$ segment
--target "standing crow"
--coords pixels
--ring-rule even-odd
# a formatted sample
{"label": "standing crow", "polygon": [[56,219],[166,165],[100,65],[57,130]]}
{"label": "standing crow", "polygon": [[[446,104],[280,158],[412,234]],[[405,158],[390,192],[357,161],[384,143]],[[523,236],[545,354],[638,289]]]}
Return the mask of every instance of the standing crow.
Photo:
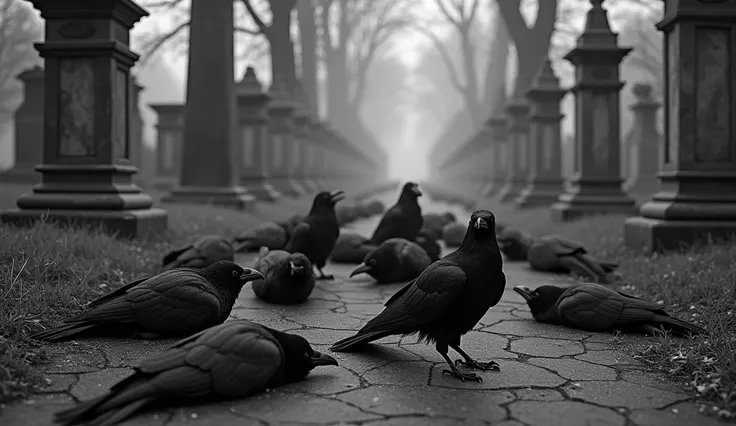
{"label": "standing crow", "polygon": [[37,333],[31,337],[39,340],[56,341],[79,337],[102,336],[135,337],[149,339],[187,336],[223,322],[228,318],[236,299],[245,283],[264,276],[260,272],[242,267],[230,261],[220,261],[202,269],[178,268],[132,282],[90,303],[86,311],[68,320],[61,326]]}
{"label": "standing crow", "polygon": [[335,204],[344,198],[343,191],[333,191],[332,193],[326,192],[321,192],[316,195],[309,213],[295,228],[284,250],[290,253],[302,252],[318,270],[320,275],[316,279],[335,279],[332,275],[328,276],[324,274],[322,270],[325,266],[328,258],[332,251],[340,232],[340,227],[337,221],[335,210]]}
{"label": "standing crow", "polygon": [[417,201],[418,197],[422,195],[417,184],[412,182],[407,182],[403,187],[399,199],[396,204],[387,211],[382,218],[370,241],[370,244],[377,245],[390,238],[403,238],[413,242],[422,227],[423,221],[420,207]]}
{"label": "standing crow", "polygon": [[123,421],[142,409],[157,406],[177,405],[182,402],[196,402],[238,399],[288,383],[303,380],[313,368],[320,366],[339,365],[335,359],[312,349],[309,343],[302,337],[277,331],[246,320],[234,320],[205,330],[179,341],[165,351],[143,360],[130,376],[113,385],[107,394],[78,404],[74,407],[55,413],[55,422],[64,425],[74,425],[93,422],[98,425],[113,425]]}
{"label": "standing crow", "polygon": [[438,239],[442,238],[442,231],[447,224],[458,221],[457,220],[454,214],[450,212],[446,212],[442,214],[436,213],[427,213],[423,215],[423,225],[422,229],[429,235],[431,235],[434,239]]}
{"label": "standing crow", "polygon": [[402,238],[392,238],[385,241],[377,248],[367,254],[360,265],[351,273],[350,277],[363,273],[367,273],[376,280],[378,284],[385,284],[411,280],[419,276],[432,262],[426,251],[416,243],[408,241]]}
{"label": "standing crow", "polygon": [[501,251],[510,261],[527,261],[527,254],[529,249],[535,241],[535,237],[530,234],[519,230],[506,227],[498,236],[498,243]]}
{"label": "standing crow", "polygon": [[163,257],[162,264],[165,270],[182,267],[191,268],[202,268],[210,265],[218,261],[226,260],[232,262],[234,259],[234,251],[232,243],[226,238],[216,235],[208,235],[200,238],[193,243],[170,252]]}
{"label": "standing crow", "polygon": [[[460,364],[476,369],[499,370],[497,362],[479,362],[473,359],[460,348],[461,336],[471,330],[489,309],[501,299],[505,286],[505,276],[502,270],[502,261],[495,235],[495,216],[488,210],[478,210],[472,214],[463,244],[455,251],[429,266],[419,277],[409,283],[391,297],[386,303],[386,308],[377,316],[370,321],[354,336],[341,340],[332,346],[332,351],[345,351],[390,335],[408,335],[419,333],[420,338],[436,344],[436,349],[450,366],[450,370],[442,371],[463,381],[467,379],[481,381],[481,377],[473,373],[461,373],[455,365]],[[453,364],[448,356],[448,347],[452,348],[464,358]]]}
{"label": "standing crow", "polygon": [[289,226],[286,222],[282,224],[274,222],[264,222],[256,227],[243,233],[235,238],[236,248],[236,252],[251,251],[257,251],[262,247],[266,247],[270,250],[280,250],[284,248],[288,239]]}
{"label": "standing crow", "polygon": [[564,288],[550,285],[546,285],[533,289],[523,286],[517,286],[513,289],[525,299],[535,319],[539,322],[562,325],[594,332],[611,332],[616,330],[626,332],[639,332],[652,334],[661,327],[677,335],[684,336],[690,333],[695,334],[706,333],[703,328],[670,316],[661,305],[651,302],[594,283],[583,283]]}
{"label": "standing crow", "polygon": [[369,252],[375,249],[377,247],[368,244],[368,238],[355,233],[345,232],[341,231],[334,248],[330,256],[331,262],[347,264],[359,264]]}
{"label": "standing crow", "polygon": [[301,253],[290,253],[281,250],[269,251],[264,247],[254,265],[254,268],[262,273],[265,278],[254,280],[251,288],[258,298],[273,304],[298,304],[304,302],[309,296],[315,287],[315,279],[311,264],[305,255]]}
{"label": "standing crow", "polygon": [[429,235],[422,231],[420,231],[414,241],[422,247],[426,251],[429,256],[431,261],[434,262],[440,259],[441,253],[441,248],[435,239]]}
{"label": "standing crow", "polygon": [[574,272],[603,284],[609,284],[608,273],[612,272],[618,267],[618,263],[596,261],[589,256],[587,250],[579,243],[567,240],[555,235],[549,235],[539,238],[529,249],[527,255],[528,261],[533,270],[554,272]]}

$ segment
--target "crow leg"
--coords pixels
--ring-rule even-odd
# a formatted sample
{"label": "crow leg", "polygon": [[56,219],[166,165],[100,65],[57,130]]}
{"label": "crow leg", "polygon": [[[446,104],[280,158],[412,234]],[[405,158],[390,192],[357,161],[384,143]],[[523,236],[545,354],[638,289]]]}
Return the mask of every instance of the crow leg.
{"label": "crow leg", "polygon": [[462,365],[469,368],[486,371],[491,370],[496,371],[500,371],[500,367],[498,363],[494,361],[484,362],[479,362],[471,358],[465,351],[460,348],[459,344],[454,344],[449,346],[462,356],[465,360],[456,360],[454,365]]}
{"label": "crow leg", "polygon": [[334,276],[332,275],[325,275],[321,267],[317,266],[316,267],[317,271],[318,269],[319,275],[315,278],[318,280],[334,280]]}
{"label": "crow leg", "polygon": [[436,343],[436,349],[448,364],[451,369],[444,369],[442,372],[443,375],[449,375],[457,378],[464,382],[467,380],[471,380],[479,382],[482,382],[482,378],[474,373],[466,373],[460,372],[450,359],[448,355],[448,348],[447,344]]}

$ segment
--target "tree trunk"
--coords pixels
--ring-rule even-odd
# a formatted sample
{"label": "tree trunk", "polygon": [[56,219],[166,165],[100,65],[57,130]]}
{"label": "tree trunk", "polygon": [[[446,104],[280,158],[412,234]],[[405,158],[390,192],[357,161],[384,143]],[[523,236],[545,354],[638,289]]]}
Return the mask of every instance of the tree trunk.
{"label": "tree trunk", "polygon": [[498,15],[495,20],[494,34],[489,51],[488,61],[486,71],[484,89],[485,95],[483,104],[485,112],[491,115],[502,111],[506,101],[506,74],[508,66],[509,47],[511,40],[503,19]]}
{"label": "tree trunk", "polygon": [[291,12],[295,4],[295,0],[270,0],[272,16],[272,22],[269,30],[267,34],[271,52],[272,75],[281,75],[289,93],[293,96],[297,85],[296,80],[294,44],[290,34],[291,24]]}
{"label": "tree trunk", "polygon": [[307,102],[314,112],[319,112],[318,98],[317,55],[317,28],[314,4],[312,0],[301,0],[297,2],[298,20],[300,34],[301,48],[301,79]]}
{"label": "tree trunk", "polygon": [[469,30],[461,34],[461,38],[460,42],[461,46],[463,65],[465,69],[466,82],[463,96],[472,121],[473,127],[477,128],[483,124],[483,112],[480,108],[477,71],[475,59],[475,55]]}

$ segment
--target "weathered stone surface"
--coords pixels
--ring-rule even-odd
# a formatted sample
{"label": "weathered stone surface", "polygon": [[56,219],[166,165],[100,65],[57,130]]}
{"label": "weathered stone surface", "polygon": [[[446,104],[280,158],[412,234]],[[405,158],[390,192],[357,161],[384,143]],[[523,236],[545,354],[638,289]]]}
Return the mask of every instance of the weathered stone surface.
{"label": "weathered stone surface", "polygon": [[609,407],[624,407],[630,409],[658,408],[690,398],[687,394],[670,392],[660,389],[620,381],[581,382],[567,391],[570,397]]}
{"label": "weathered stone surface", "polygon": [[115,383],[130,375],[134,371],[129,368],[108,368],[95,372],[80,374],[78,382],[73,385],[70,391],[71,395],[81,400],[90,399],[106,393],[109,389],[108,383]]}
{"label": "weathered stone surface", "polygon": [[96,350],[88,350],[79,347],[77,342],[72,341],[70,344],[54,344],[47,347],[49,361],[44,368],[45,372],[49,374],[62,373],[60,374],[93,372],[105,367],[107,363],[106,359],[100,351]]}
{"label": "weathered stone surface", "polygon": [[511,321],[504,321],[489,327],[483,328],[483,331],[506,335],[528,337],[540,337],[562,339],[575,339],[580,340],[590,335],[590,333],[586,333],[579,330],[572,329],[559,326],[540,323],[533,321],[509,320]]}
{"label": "weathered stone surface", "polygon": [[649,409],[643,410],[635,410],[628,416],[634,424],[640,426],[721,426],[726,424],[715,417],[705,416],[700,410],[698,404],[685,402],[677,404],[662,410]]}
{"label": "weathered stone surface", "polygon": [[[477,426],[485,425],[489,424],[478,420],[466,420],[457,418],[441,417],[433,417],[428,415],[426,416],[418,416],[394,418],[368,423],[372,426],[394,426],[398,424],[402,426],[439,426],[454,425]],[[493,425],[502,426],[518,426],[516,425],[507,425],[506,422],[500,422]]]}
{"label": "weathered stone surface", "polygon": [[452,377],[442,374],[443,370],[449,367],[444,363],[436,365],[432,371],[430,385],[437,386],[464,389],[506,389],[520,387],[555,388],[565,383],[565,379],[538,367],[512,360],[499,360],[500,371],[474,372],[483,378],[482,383],[468,381],[464,382]]}
{"label": "weathered stone surface", "polygon": [[665,390],[677,393],[682,391],[682,387],[677,384],[667,380],[659,375],[654,373],[642,370],[633,370],[629,371],[623,371],[620,375],[620,379],[624,380],[631,383],[634,383]]}
{"label": "weathered stone surface", "polygon": [[373,386],[368,388],[352,391],[338,396],[340,400],[363,407],[367,411],[391,416],[416,414],[421,415],[443,416],[482,420],[489,422],[499,421],[506,418],[506,411],[498,405],[513,401],[514,397],[511,393],[503,391],[481,392],[471,390],[415,388],[405,388],[385,386]]}
{"label": "weathered stone surface", "polygon": [[398,361],[368,371],[362,376],[369,384],[380,385],[419,386],[424,386],[428,384],[430,371],[432,368],[433,364],[423,361],[414,361],[410,362],[404,361]]}
{"label": "weathered stone surface", "polygon": [[52,393],[68,391],[73,384],[77,382],[78,378],[75,374],[49,374],[45,376],[46,385],[39,389],[39,393]]}
{"label": "weathered stone surface", "polygon": [[348,391],[360,386],[361,381],[360,376],[349,370],[343,367],[339,367],[326,370],[316,370],[310,373],[307,380],[287,385],[280,389],[284,392],[305,393],[319,395],[328,395]]}
{"label": "weathered stone surface", "polygon": [[366,320],[360,320],[344,315],[335,315],[335,313],[327,311],[312,311],[292,319],[291,321],[309,328],[318,328],[338,330],[358,330],[365,324]]}
{"label": "weathered stone surface", "polygon": [[558,401],[566,399],[559,391],[551,389],[541,389],[528,388],[524,389],[516,389],[514,392],[518,399],[522,400],[535,401]]}
{"label": "weathered stone surface", "polygon": [[608,367],[572,359],[530,358],[528,362],[535,365],[554,371],[562,377],[571,380],[616,380],[616,371]]}
{"label": "weathered stone surface", "polygon": [[158,353],[165,349],[175,342],[177,339],[148,340],[126,339],[96,339],[82,342],[91,349],[95,348],[99,349],[104,355],[107,361],[109,367],[135,367],[142,360]]}
{"label": "weathered stone surface", "polygon": [[590,351],[584,354],[574,357],[577,359],[597,364],[609,366],[624,365],[630,365],[639,363],[634,358],[629,355],[619,351],[607,350],[602,351]]}
{"label": "weathered stone surface", "polygon": [[540,357],[550,357],[552,358],[579,354],[583,353],[584,349],[581,343],[577,341],[531,337],[521,339],[511,342],[510,350],[517,353]]}
{"label": "weathered stone surface", "polygon": [[293,394],[275,391],[263,394],[241,401],[234,402],[231,406],[230,410],[245,417],[256,418],[268,423],[329,423],[362,421],[380,418],[380,416],[368,413],[346,403],[338,400],[315,396],[300,394]]}
{"label": "weathered stone surface", "polygon": [[587,426],[591,425],[602,426],[622,426],[626,424],[626,418],[612,410],[578,402],[570,401],[548,402],[526,401],[513,402],[509,407],[511,416],[529,425],[560,426]]}
{"label": "weathered stone surface", "polygon": [[[501,336],[492,334],[472,331],[462,337],[461,344],[461,348],[471,356],[480,360],[493,360],[497,358],[513,359],[519,356],[504,349],[509,345],[508,338]],[[401,347],[413,353],[430,362],[439,362],[443,361],[442,356],[435,350],[435,345],[422,342],[416,344],[416,337],[410,337],[405,340],[402,340]],[[451,359],[460,358],[451,348],[449,355]],[[407,341],[412,343],[410,344],[404,343]]]}

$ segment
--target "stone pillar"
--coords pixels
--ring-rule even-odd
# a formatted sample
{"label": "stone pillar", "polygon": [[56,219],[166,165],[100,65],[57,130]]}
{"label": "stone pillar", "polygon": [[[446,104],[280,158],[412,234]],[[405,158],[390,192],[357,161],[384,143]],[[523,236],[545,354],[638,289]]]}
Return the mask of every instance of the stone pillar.
{"label": "stone pillar", "polygon": [[248,66],[242,78],[236,85],[240,142],[237,146],[238,157],[240,161],[240,183],[259,201],[273,202],[281,196],[267,180],[269,170],[267,152],[267,147],[270,143],[268,129],[268,108],[269,96],[264,92],[263,87],[257,77],[254,68]]}
{"label": "stone pillar", "polygon": [[531,106],[530,123],[530,154],[529,158],[530,170],[528,184],[516,201],[517,206],[521,208],[527,207],[548,206],[556,202],[559,196],[563,191],[563,181],[561,171],[561,128],[560,123],[563,117],[560,104],[567,91],[560,88],[559,81],[552,68],[551,62],[547,59],[543,64],[530,89],[527,93]]}
{"label": "stone pillar", "polygon": [[214,204],[246,211],[254,206],[255,198],[239,185],[239,159],[236,154],[237,132],[237,118],[234,73],[233,18],[233,6],[231,0],[192,0],[185,115],[181,170],[179,184],[161,201],[175,203],[191,203]]}
{"label": "stone pillar", "polygon": [[164,232],[168,224],[165,210],[151,208],[154,200],[131,181],[137,170],[130,160],[130,121],[131,67],[139,57],[129,49],[129,31],[138,20],[148,13],[130,0],[78,0],[71,2],[32,0],[45,20],[46,41],[35,45],[45,61],[44,86],[45,94],[43,163],[35,169],[42,174],[41,183],[35,186],[32,193],[22,195],[16,202],[19,209],[2,213],[1,222],[27,226],[42,218],[62,224],[98,226],[121,237],[141,237]]}
{"label": "stone pillar", "polygon": [[324,187],[324,159],[326,147],[326,143],[323,132],[323,123],[316,114],[310,121],[311,125],[310,132],[313,147],[311,163],[311,167],[312,181],[315,183],[317,191],[322,191]]}
{"label": "stone pillar", "polygon": [[300,83],[295,90],[294,99],[295,108],[293,119],[293,149],[292,166],[295,172],[294,177],[296,184],[300,186],[305,194],[314,193],[316,187],[309,177],[309,170],[310,148],[311,142],[309,137],[310,119],[310,113],[304,100],[304,93]]}
{"label": "stone pillar", "polygon": [[15,155],[15,162],[12,168],[0,173],[0,181],[29,184],[37,183],[40,177],[35,168],[42,162],[44,138],[44,68],[37,66],[20,74],[16,78],[22,81],[24,85],[24,101],[15,112],[14,118],[15,122],[14,131]]}
{"label": "stone pillar", "polygon": [[144,174],[142,159],[142,154],[144,146],[143,135],[143,121],[139,104],[140,98],[140,94],[144,88],[140,85],[135,77],[132,77],[131,96],[131,101],[130,105],[131,109],[130,116],[131,118],[129,123],[131,136],[130,143],[130,160],[138,169],[138,173],[134,176],[134,180],[137,184],[145,186],[146,180],[151,177]]}
{"label": "stone pillar", "polygon": [[529,116],[530,106],[527,100],[519,94],[508,101],[505,107],[508,122],[507,147],[507,156],[504,158],[507,163],[505,183],[499,194],[499,200],[503,203],[512,202],[520,195],[522,190],[525,188],[528,176],[529,144]]}
{"label": "stone pillar", "polygon": [[157,113],[158,121],[156,126],[157,132],[156,157],[156,167],[155,176],[153,180],[153,187],[160,190],[169,190],[176,185],[178,179],[181,166],[183,139],[184,117],[184,105],[178,104],[148,104]]}
{"label": "stone pillar", "polygon": [[551,208],[553,219],[560,221],[571,220],[587,214],[618,213],[631,214],[635,209],[635,202],[623,192],[620,171],[620,91],[624,84],[620,80],[619,63],[632,49],[617,47],[617,35],[610,30],[606,11],[601,5],[604,0],[590,0],[592,7],[588,12],[585,30],[577,40],[577,46],[564,57],[576,67],[576,82],[571,90],[575,95],[576,110],[575,125],[575,172],[566,191]]}
{"label": "stone pillar", "polygon": [[292,155],[293,135],[293,120],[294,106],[293,102],[287,93],[285,85],[281,77],[276,75],[268,92],[270,99],[268,107],[269,125],[269,132],[271,136],[271,150],[272,154],[270,182],[279,193],[292,197],[300,197],[303,193],[302,187],[295,185]]}
{"label": "stone pillar", "polygon": [[491,172],[490,180],[482,191],[482,195],[486,197],[493,197],[498,194],[505,184],[504,180],[507,172],[507,160],[508,158],[506,141],[507,137],[507,120],[505,116],[496,114],[492,116],[485,122],[489,130],[490,158],[488,166]]}
{"label": "stone pillar", "polygon": [[625,185],[626,191],[633,196],[650,196],[659,190],[660,185],[657,176],[659,169],[659,147],[662,141],[662,136],[657,129],[656,117],[660,103],[654,100],[652,96],[652,85],[639,83],[634,85],[632,91],[635,97],[635,102],[631,107],[634,114],[633,126],[627,137],[626,146],[631,146],[631,153],[626,161],[630,164],[631,178]]}
{"label": "stone pillar", "polygon": [[733,37],[736,32],[736,0],[728,0],[714,3],[698,2],[665,2],[664,20],[657,25],[664,34],[664,51],[671,53],[664,60],[665,126],[664,141],[661,145],[659,178],[662,187],[650,201],[641,206],[639,216],[627,220],[625,226],[625,242],[629,247],[644,248],[648,251],[675,249],[700,241],[707,243],[709,238],[716,239],[736,234],[736,135],[732,124],[736,119],[736,88],[734,84],[736,48]]}

